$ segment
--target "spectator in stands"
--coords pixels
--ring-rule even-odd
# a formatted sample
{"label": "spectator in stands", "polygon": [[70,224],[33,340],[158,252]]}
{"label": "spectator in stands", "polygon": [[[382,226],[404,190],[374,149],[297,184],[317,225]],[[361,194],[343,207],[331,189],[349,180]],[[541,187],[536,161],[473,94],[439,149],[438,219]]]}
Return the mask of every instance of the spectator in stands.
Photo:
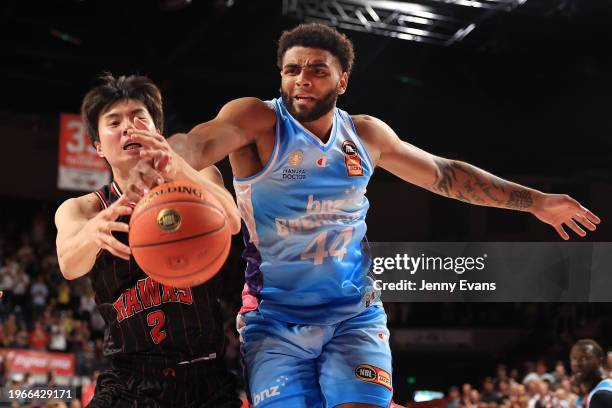
{"label": "spectator in stands", "polygon": [[555,382],[555,378],[552,374],[548,372],[547,363],[543,360],[541,359],[536,362],[535,371],[538,376],[540,380],[546,381],[550,384],[553,384]]}
{"label": "spectator in stands", "polygon": [[509,376],[511,380],[517,383],[519,383],[522,381],[519,381],[520,375],[519,370],[516,368],[512,368],[510,371],[510,372]]}
{"label": "spectator in stands", "polygon": [[13,287],[15,283],[15,278],[17,274],[17,270],[19,267],[16,261],[13,257],[8,257],[0,269],[0,288],[3,292],[3,298],[5,302],[13,303]]}
{"label": "spectator in stands", "polygon": [[67,348],[67,340],[65,331],[63,326],[59,324],[53,324],[51,330],[51,336],[50,340],[49,349],[52,351],[64,352]]}
{"label": "spectator in stands", "polygon": [[495,385],[493,380],[491,377],[487,377],[483,380],[482,387],[482,392],[480,398],[481,401],[485,403],[495,403],[497,404],[501,402],[498,394],[495,390]]}
{"label": "spectator in stands", "polygon": [[502,381],[497,384],[497,390],[500,402],[501,403],[502,403],[509,399],[510,387],[510,381],[508,380],[506,381]]}
{"label": "spectator in stands", "polygon": [[45,330],[41,322],[37,321],[35,324],[34,330],[30,333],[29,338],[29,345],[31,349],[38,350],[46,350],[49,344],[49,336]]}
{"label": "spectator in stands", "polygon": [[17,264],[17,267],[13,269],[13,280],[14,278],[12,289],[13,294],[14,304],[19,305],[24,305],[28,304],[27,299],[28,291],[30,282],[30,278],[26,272],[21,264]]}
{"label": "spectator in stands", "polygon": [[57,299],[58,305],[61,309],[66,310],[69,308],[70,303],[70,299],[71,293],[69,284],[64,279],[59,285],[57,293]]}
{"label": "spectator in stands", "polygon": [[19,328],[14,338],[14,342],[12,343],[11,347],[21,349],[29,349],[29,334],[25,323],[22,323]]}
{"label": "spectator in stands", "polygon": [[478,390],[470,387],[470,390],[468,395],[462,399],[461,403],[462,407],[469,408],[478,408],[479,405],[481,401],[480,400],[480,394]]}
{"label": "spectator in stands", "polygon": [[47,304],[47,300],[49,293],[48,288],[44,280],[44,275],[37,275],[35,282],[31,285],[30,292],[31,300],[33,309],[32,318],[37,319],[44,310]]}
{"label": "spectator in stands", "polygon": [[552,384],[551,384],[554,389],[559,388],[562,382],[562,381],[568,378],[565,367],[564,362],[560,360],[556,362],[555,369],[552,375],[553,375],[554,380]]}
{"label": "spectator in stands", "polygon": [[447,397],[448,399],[448,403],[447,408],[457,408],[460,406],[460,402],[461,402],[459,390],[456,386],[453,386],[449,388],[449,389]]}
{"label": "spectator in stands", "polygon": [[17,333],[18,328],[17,325],[16,316],[14,313],[10,313],[3,325],[3,330],[4,344],[8,345],[14,342],[15,336]]}
{"label": "spectator in stands", "polygon": [[498,364],[496,367],[496,377],[494,381],[497,388],[499,388],[499,383],[502,382],[507,382],[509,379],[506,365],[504,364]]}

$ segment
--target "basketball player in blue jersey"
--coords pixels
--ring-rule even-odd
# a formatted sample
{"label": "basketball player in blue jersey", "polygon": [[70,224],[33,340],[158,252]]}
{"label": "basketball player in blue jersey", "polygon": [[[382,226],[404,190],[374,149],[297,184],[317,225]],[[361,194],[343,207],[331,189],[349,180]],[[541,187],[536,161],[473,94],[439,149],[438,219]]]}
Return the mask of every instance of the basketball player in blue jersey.
{"label": "basketball player in blue jersey", "polygon": [[[219,281],[215,279],[193,288],[175,288],[155,282],[142,271],[131,256],[127,241],[128,224],[132,208],[124,193],[129,172],[141,162],[151,160],[140,155],[147,148],[128,139],[128,130],[134,128],[149,131],[155,138],[164,126],[161,92],[150,79],[141,76],[115,77],[107,75],[84,98],[82,106],[83,121],[99,155],[110,164],[114,181],[97,191],[65,201],[56,211],[57,253],[61,272],[66,279],[74,279],[87,275],[92,283],[97,307],[105,321],[104,352],[112,367],[98,377],[93,400],[88,406],[93,408],[102,407],[237,407],[241,405],[234,388],[233,376],[223,364],[224,332],[218,299]],[[239,232],[239,215],[230,193],[224,187],[219,171],[213,165],[198,172],[187,166],[182,167],[186,172],[178,172],[166,163],[156,163],[165,180],[188,179],[203,186],[222,203],[233,233]]]}
{"label": "basketball player in blue jersey", "polygon": [[[146,131],[131,129],[132,140],[147,146],[162,160],[189,164],[197,170],[229,156],[235,179],[234,183],[245,236],[246,282],[239,322],[251,404],[257,408],[388,407],[392,397],[391,359],[385,313],[368,275],[370,265],[365,219],[369,204],[364,194],[370,177],[378,165],[406,181],[445,196],[476,204],[530,212],[555,228],[564,239],[569,238],[564,225],[584,237],[584,228],[594,231],[600,219],[567,195],[546,194],[499,178],[466,163],[434,156],[401,140],[389,126],[379,119],[365,115],[351,115],[336,107],[337,98],[347,90],[354,57],[352,45],[348,37],[322,24],[305,24],[283,34],[278,44],[278,62],[281,78],[281,97],[270,101],[248,98],[234,100],[225,105],[213,120],[199,125],[187,134],[174,135],[169,142],[151,138]],[[158,177],[157,169],[149,167],[131,175],[128,189],[135,198]]]}
{"label": "basketball player in blue jersey", "polygon": [[592,339],[583,339],[577,341],[571,350],[570,359],[574,383],[578,386],[582,384],[589,394],[584,399],[586,408],[612,408],[612,379],[605,378],[603,365],[605,355],[600,345]]}

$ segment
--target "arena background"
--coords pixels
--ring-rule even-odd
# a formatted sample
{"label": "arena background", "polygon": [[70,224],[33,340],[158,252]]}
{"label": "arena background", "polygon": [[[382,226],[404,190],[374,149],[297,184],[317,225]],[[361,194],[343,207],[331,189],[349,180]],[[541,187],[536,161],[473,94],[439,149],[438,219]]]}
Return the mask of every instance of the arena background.
{"label": "arena background", "polygon": [[[0,346],[29,349],[37,319],[48,319],[41,329],[52,337],[62,330],[68,351],[76,356],[77,374],[68,380],[80,389],[104,363],[99,357],[100,332],[92,312],[81,308],[87,301],[87,281],[64,283],[55,260],[53,213],[62,200],[80,193],[57,189],[58,128],[60,112],[78,113],[81,98],[104,70],[119,74],[141,73],[153,78],[165,96],[166,135],[190,129],[193,125],[212,118],[224,103],[236,97],[251,96],[268,99],[278,96],[279,80],[274,46],[280,33],[307,17],[305,5],[325,2],[255,0],[177,1],[118,1],[68,0],[43,2],[11,0],[0,5],[0,130],[3,140],[0,233],[0,286],[7,285],[6,274],[15,264],[29,278],[23,293],[13,293],[0,304]],[[465,37],[446,42],[405,40],[363,31],[343,29],[354,42],[357,56],[347,95],[340,97],[339,106],[352,113],[367,113],[385,120],[405,140],[434,154],[466,161],[506,178],[549,192],[570,194],[602,218],[602,225],[584,241],[612,241],[612,147],[610,143],[612,71],[612,0],[445,1],[417,0],[435,13],[451,17],[456,27],[440,24],[427,28],[452,35],[451,28],[472,27]],[[594,337],[607,349],[611,345],[610,304],[505,303],[501,304],[396,303],[386,305],[393,337],[394,367],[395,401],[407,404],[418,390],[446,391],[449,386],[469,382],[479,389],[485,376],[495,377],[498,362],[519,370],[519,382],[531,369],[528,363],[542,358],[550,372],[559,360],[568,368],[568,348],[576,338]],[[560,241],[553,229],[527,214],[479,207],[445,199],[406,184],[379,169],[371,181],[369,191],[368,238],[372,241]],[[238,238],[222,275],[225,281],[224,300],[230,344],[227,362],[237,369],[236,340],[231,327],[242,284],[241,242]],[[34,303],[30,291],[40,276],[48,291],[43,305]],[[0,382],[24,381],[22,373],[9,372],[4,364]],[[231,173],[227,161],[220,164],[227,186],[231,188]],[[348,0],[334,2],[339,7],[356,3]],[[53,381],[39,373],[37,381]]]}

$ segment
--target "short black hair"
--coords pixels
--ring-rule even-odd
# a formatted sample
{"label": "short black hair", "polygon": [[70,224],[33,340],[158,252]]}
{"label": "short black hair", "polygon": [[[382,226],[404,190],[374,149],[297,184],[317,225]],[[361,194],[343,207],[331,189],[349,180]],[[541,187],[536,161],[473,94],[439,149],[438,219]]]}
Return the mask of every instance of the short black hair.
{"label": "short black hair", "polygon": [[605,353],[604,353],[602,348],[595,340],[589,339],[580,339],[575,343],[573,347],[586,348],[588,348],[588,346],[591,346],[596,357],[603,360],[605,357]]}
{"label": "short black hair", "polygon": [[119,101],[126,100],[134,100],[139,101],[144,104],[152,118],[156,129],[163,133],[164,118],[162,97],[159,89],[148,77],[136,75],[114,77],[111,73],[105,73],[99,78],[102,83],[89,91],[84,98],[81,107],[81,113],[82,119],[85,124],[92,143],[99,141],[98,124],[100,114],[104,112],[113,104]]}
{"label": "short black hair", "polygon": [[299,25],[291,30],[283,32],[278,42],[277,55],[277,66],[282,69],[282,60],[287,50],[293,47],[298,46],[322,49],[328,51],[338,59],[342,68],[343,72],[351,73],[355,57],[353,45],[349,38],[335,29],[324,24],[318,23],[308,23]]}

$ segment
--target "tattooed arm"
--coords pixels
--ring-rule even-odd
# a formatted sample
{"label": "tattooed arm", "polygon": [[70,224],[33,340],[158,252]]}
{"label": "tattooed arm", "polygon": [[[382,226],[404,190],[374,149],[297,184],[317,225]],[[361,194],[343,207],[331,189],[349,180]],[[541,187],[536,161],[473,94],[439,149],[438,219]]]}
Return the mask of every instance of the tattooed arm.
{"label": "tattooed arm", "polygon": [[466,202],[480,205],[527,211],[532,211],[534,207],[534,200],[541,199],[542,193],[538,191],[500,178],[465,162],[456,161],[433,156],[435,166],[434,173],[435,177],[428,189],[439,194]]}
{"label": "tattooed arm", "polygon": [[530,212],[542,221],[553,226],[562,239],[570,239],[563,226],[567,226],[580,236],[587,235],[582,227],[594,231],[600,219],[568,195],[548,194],[505,180],[467,163],[438,157],[400,140],[393,130],[383,122],[375,118],[363,115],[353,117],[358,134],[362,137],[374,164],[387,170],[406,181],[438,194],[473,204]]}

